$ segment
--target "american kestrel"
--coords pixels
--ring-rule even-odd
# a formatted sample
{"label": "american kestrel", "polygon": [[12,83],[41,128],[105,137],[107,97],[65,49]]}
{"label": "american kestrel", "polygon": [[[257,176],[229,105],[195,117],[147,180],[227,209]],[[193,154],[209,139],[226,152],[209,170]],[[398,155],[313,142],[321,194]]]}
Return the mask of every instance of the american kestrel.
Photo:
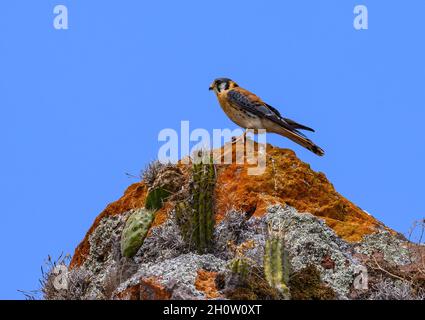
{"label": "american kestrel", "polygon": [[298,130],[306,130],[314,132],[314,130],[306,126],[300,124],[290,119],[282,117],[278,110],[264,102],[257,96],[247,90],[240,87],[233,81],[227,78],[218,78],[211,84],[209,89],[214,91],[224,112],[232,121],[241,127],[247,129],[264,129],[268,132],[276,133],[286,137],[316,154],[320,156],[324,156],[324,151],[310,140],[302,133]]}

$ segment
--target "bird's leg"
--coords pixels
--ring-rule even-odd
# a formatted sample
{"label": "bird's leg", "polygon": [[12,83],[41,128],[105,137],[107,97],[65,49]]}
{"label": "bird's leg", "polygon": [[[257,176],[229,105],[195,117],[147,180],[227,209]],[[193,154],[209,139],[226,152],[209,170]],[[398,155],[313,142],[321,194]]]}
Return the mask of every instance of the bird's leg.
{"label": "bird's leg", "polygon": [[[245,144],[245,140],[248,129],[245,129],[244,133],[241,136],[237,137],[232,137],[231,145],[235,145],[238,141],[242,139],[243,141],[244,146]],[[223,159],[227,159],[226,158],[229,153],[232,154],[233,152],[233,148],[229,148],[231,149],[229,151],[228,149],[226,153],[226,147],[224,150]],[[236,154],[238,154],[237,150],[236,152]],[[235,148],[237,149],[237,147]]]}
{"label": "bird's leg", "polygon": [[245,129],[244,133],[240,136],[232,141],[232,145],[233,144],[237,143],[240,139],[245,139],[248,129]]}

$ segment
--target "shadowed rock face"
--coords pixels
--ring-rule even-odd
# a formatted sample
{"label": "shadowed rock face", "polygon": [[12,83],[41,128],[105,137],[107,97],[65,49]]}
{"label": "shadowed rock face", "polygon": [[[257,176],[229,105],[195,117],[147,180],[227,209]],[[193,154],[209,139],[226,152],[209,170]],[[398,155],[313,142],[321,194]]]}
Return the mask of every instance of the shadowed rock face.
{"label": "shadowed rock face", "polygon": [[[99,215],[81,243],[76,249],[71,264],[71,273],[83,270],[90,275],[90,284],[80,298],[85,299],[221,299],[226,298],[275,299],[281,295],[264,282],[258,281],[258,287],[238,288],[231,283],[228,265],[241,252],[255,270],[261,270],[263,266],[264,247],[270,230],[283,228],[283,240],[290,259],[293,296],[299,299],[343,299],[376,297],[376,289],[380,286],[391,287],[397,279],[378,269],[371,261],[376,262],[382,267],[408,270],[407,266],[416,264],[419,250],[415,247],[413,259],[407,242],[401,239],[391,230],[336,192],[323,173],[315,173],[309,165],[299,160],[292,151],[266,145],[267,168],[263,175],[255,176],[248,175],[249,165],[218,165],[215,192],[215,205],[216,221],[214,247],[208,255],[196,255],[186,246],[176,223],[173,197],[157,213],[153,224],[142,246],[133,258],[125,258],[120,255],[119,240],[127,218],[133,211],[143,207],[149,187],[142,182],[136,183],[129,187],[122,198],[111,204]],[[353,287],[360,270],[370,271],[372,288],[360,291]],[[189,168],[179,163],[179,182],[183,191],[187,187]],[[162,172],[161,176],[171,176],[166,172]]]}

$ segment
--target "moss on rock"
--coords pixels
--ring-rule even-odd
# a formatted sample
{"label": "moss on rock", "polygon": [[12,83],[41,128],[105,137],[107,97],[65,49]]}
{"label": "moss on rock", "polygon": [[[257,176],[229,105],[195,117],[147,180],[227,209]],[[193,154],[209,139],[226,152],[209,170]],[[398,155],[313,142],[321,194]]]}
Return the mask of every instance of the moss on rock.
{"label": "moss on rock", "polygon": [[226,298],[232,300],[280,300],[284,298],[280,292],[275,288],[271,287],[265,278],[259,275],[263,275],[263,271],[256,268],[251,272],[249,273],[245,279],[237,284],[231,289],[226,289],[224,293]]}
{"label": "moss on rock", "polygon": [[293,274],[289,282],[290,291],[292,300],[332,300],[336,299],[336,295],[334,291],[323,283],[320,278],[320,274],[316,267],[312,265],[310,265],[300,271]]}

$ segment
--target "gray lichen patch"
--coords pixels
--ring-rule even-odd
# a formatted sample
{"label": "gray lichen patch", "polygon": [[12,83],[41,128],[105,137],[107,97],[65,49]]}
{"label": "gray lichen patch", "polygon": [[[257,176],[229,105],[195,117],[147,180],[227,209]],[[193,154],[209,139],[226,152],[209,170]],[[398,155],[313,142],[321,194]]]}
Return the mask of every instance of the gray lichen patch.
{"label": "gray lichen patch", "polygon": [[[346,299],[349,293],[356,275],[356,266],[362,265],[352,255],[351,246],[337,236],[334,231],[330,228],[320,219],[308,213],[299,213],[294,207],[277,205],[268,208],[267,213],[261,218],[251,218],[248,222],[241,221],[241,213],[230,213],[217,227],[216,234],[217,240],[217,252],[224,256],[230,256],[231,252],[224,250],[226,241],[233,241],[238,244],[251,241],[255,244],[244,252],[244,256],[258,267],[262,268],[265,242],[270,231],[279,232],[283,234],[285,245],[290,254],[292,271],[296,272],[304,269],[311,265],[316,266],[323,282],[327,284],[336,292],[340,299]],[[230,231],[236,230],[236,234]]]}
{"label": "gray lichen patch", "polygon": [[[197,290],[195,285],[199,270],[211,271],[222,277],[228,275],[231,271],[229,267],[231,261],[241,258],[256,270],[263,270],[265,245],[271,234],[278,233],[289,256],[291,274],[300,279],[305,279],[310,274],[314,274],[314,278],[310,279],[315,288],[295,288],[300,296],[306,290],[314,290],[305,296],[320,296],[341,299],[355,298],[353,287],[360,269],[367,270],[365,257],[378,253],[388,262],[397,267],[409,264],[409,249],[406,242],[386,231],[366,236],[362,242],[351,244],[344,241],[321,219],[308,213],[301,213],[292,207],[283,205],[276,205],[268,208],[262,216],[247,218],[243,212],[231,211],[215,226],[213,246],[208,254],[200,255],[192,252],[182,236],[173,210],[162,224],[151,228],[141,247],[133,258],[122,258],[120,251],[120,240],[126,219],[134,210],[121,215],[104,217],[89,238],[90,250],[84,263],[79,270],[90,276],[90,282],[81,295],[81,299],[107,299],[117,297],[128,289],[136,288],[142,284],[142,279],[153,279],[169,293],[172,299],[206,299],[205,293]],[[378,298],[379,291],[383,291],[382,296],[387,297],[384,290],[393,287],[400,291],[398,296],[409,296],[406,292],[411,289],[383,278],[382,283],[371,282],[371,286],[378,286],[361,292],[356,297],[367,299],[371,296]],[[227,281],[224,286],[219,288],[219,293],[225,296]]]}
{"label": "gray lichen patch", "polygon": [[311,265],[316,266],[320,273],[321,279],[332,287],[339,297],[345,299],[350,291],[355,275],[355,266],[361,264],[352,256],[350,246],[344,241],[339,238],[332,229],[327,226],[324,221],[308,213],[298,213],[294,208],[287,206],[285,207],[278,206],[270,207],[268,213],[263,219],[274,228],[283,228],[283,231],[286,247],[291,254],[291,264],[294,271],[299,271]]}
{"label": "gray lichen patch", "polygon": [[133,260],[139,264],[143,263],[161,261],[174,258],[188,251],[188,247],[184,241],[175,219],[175,214],[173,210],[169,215],[168,219],[161,225],[151,228],[150,233],[139,250]]}
{"label": "gray lichen patch", "polygon": [[125,222],[128,216],[134,212],[134,209],[121,215],[109,216],[102,219],[96,229],[92,233],[89,238],[90,248],[89,254],[83,265],[81,267],[93,275],[91,283],[85,295],[84,299],[104,299],[103,287],[106,276],[110,269],[116,264],[117,256],[117,250],[119,253],[119,242]]}
{"label": "gray lichen patch", "polygon": [[375,253],[383,255],[384,260],[391,264],[395,266],[401,266],[410,263],[410,254],[407,242],[399,239],[387,231],[379,231],[379,232],[365,236],[362,242],[355,246],[355,252],[363,254],[369,256]]}
{"label": "gray lichen patch", "polygon": [[155,277],[159,283],[172,292],[172,299],[183,299],[187,298],[194,299],[201,299],[205,298],[204,294],[195,288],[195,283],[198,271],[201,269],[208,271],[213,271],[217,272],[222,270],[226,267],[226,262],[210,254],[200,255],[192,253],[187,253],[174,258],[155,263],[152,262],[141,264],[136,274],[120,286],[117,290],[118,293],[123,291],[127,288],[137,285],[141,279]]}

